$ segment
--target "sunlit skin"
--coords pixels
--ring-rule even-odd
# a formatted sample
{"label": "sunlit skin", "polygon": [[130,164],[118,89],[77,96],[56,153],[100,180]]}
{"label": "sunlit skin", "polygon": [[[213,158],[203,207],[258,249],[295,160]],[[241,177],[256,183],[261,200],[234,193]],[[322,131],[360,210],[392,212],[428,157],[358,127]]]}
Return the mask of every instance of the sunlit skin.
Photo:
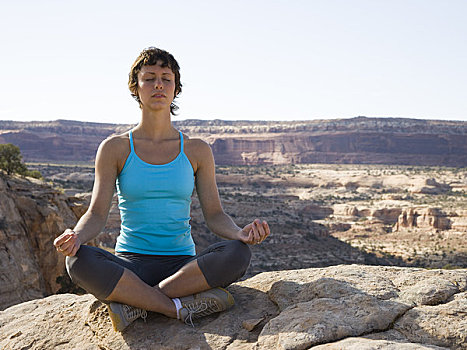
{"label": "sunlit skin", "polygon": [[[174,159],[179,152],[180,146],[178,130],[174,128],[171,122],[170,106],[175,96],[175,76],[169,67],[162,67],[159,61],[157,65],[143,66],[138,75],[138,94],[141,101],[141,121],[133,130],[135,152],[144,161],[154,164],[165,164]],[[74,256],[81,245],[96,237],[104,228],[111,205],[116,180],[130,152],[128,133],[105,139],[99,147],[96,158],[94,187],[89,208],[79,221],[73,230],[68,229],[54,241],[55,249],[66,256]],[[211,148],[207,143],[199,139],[191,139],[184,134],[184,150],[193,168],[196,189],[206,223],[210,230],[225,239],[238,240],[251,245],[258,244],[264,241],[270,233],[270,229],[266,221],[256,219],[242,228],[238,227],[222,208],[215,178],[215,164]],[[162,313],[169,317],[176,318],[176,310],[171,298],[180,297],[197,293],[211,288],[200,269],[196,260],[185,265],[182,269],[153,287],[146,284],[127,268],[107,300],[115,301],[151,311]]]}
{"label": "sunlit skin", "polygon": [[152,65],[150,66],[143,66],[138,75],[138,93],[142,104],[142,108],[151,111],[156,111],[165,110],[170,107],[170,105],[174,98],[175,92],[175,76],[169,67],[162,67],[159,65]]}

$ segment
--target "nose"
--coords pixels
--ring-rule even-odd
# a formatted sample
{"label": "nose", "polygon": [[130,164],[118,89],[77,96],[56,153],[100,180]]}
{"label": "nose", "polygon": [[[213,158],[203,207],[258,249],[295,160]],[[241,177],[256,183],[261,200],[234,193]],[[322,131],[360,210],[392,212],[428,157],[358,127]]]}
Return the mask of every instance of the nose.
{"label": "nose", "polygon": [[163,83],[161,78],[156,78],[154,84],[156,89],[162,89],[163,87]]}

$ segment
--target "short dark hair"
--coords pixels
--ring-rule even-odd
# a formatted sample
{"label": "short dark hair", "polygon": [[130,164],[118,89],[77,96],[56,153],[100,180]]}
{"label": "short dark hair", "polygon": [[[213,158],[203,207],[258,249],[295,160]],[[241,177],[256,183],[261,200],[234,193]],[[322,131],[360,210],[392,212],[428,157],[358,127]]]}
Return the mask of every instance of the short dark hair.
{"label": "short dark hair", "polygon": [[[180,81],[180,68],[173,55],[166,51],[155,47],[148,47],[141,52],[133,64],[130,71],[128,85],[131,94],[139,104],[140,109],[142,105],[137,91],[138,85],[138,74],[141,70],[142,66],[149,65],[156,65],[159,60],[162,67],[167,67],[171,69],[175,76],[175,84],[174,99],[178,97],[182,90],[182,85]],[[180,108],[178,107],[173,100],[170,106],[171,115]]]}

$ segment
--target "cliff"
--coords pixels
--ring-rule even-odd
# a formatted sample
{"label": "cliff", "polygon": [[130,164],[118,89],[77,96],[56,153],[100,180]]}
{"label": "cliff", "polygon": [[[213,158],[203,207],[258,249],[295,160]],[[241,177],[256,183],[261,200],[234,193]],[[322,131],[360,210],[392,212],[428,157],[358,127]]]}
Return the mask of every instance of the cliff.
{"label": "cliff", "polygon": [[342,265],[333,267],[261,273],[250,279],[233,284],[229,288],[237,303],[231,310],[196,321],[194,328],[156,313],[149,313],[147,321],[137,320],[121,334],[113,331],[105,306],[90,295],[56,295],[14,306],[0,313],[0,348],[5,349],[202,349],[406,349],[467,349],[467,270],[427,270],[411,268],[383,267],[355,265]]}
{"label": "cliff", "polygon": [[53,246],[53,240],[67,228],[75,224],[78,216],[82,214],[80,201],[78,199],[68,198],[57,190],[39,181],[12,177],[4,178],[0,177],[0,310],[13,304],[49,295],[60,289],[61,285],[56,282],[57,277],[63,274],[64,268],[64,257],[56,252]]}
{"label": "cliff", "polygon": [[[259,121],[209,121],[195,120],[175,121],[174,125],[191,137],[199,137],[211,144],[217,164],[232,165],[261,164],[322,163],[402,164],[417,165],[438,165],[458,167],[467,166],[467,122],[459,121],[436,121],[396,118],[374,118],[358,117],[350,119],[320,120],[283,122]],[[12,143],[20,147],[27,162],[89,162],[93,160],[99,143],[109,135],[126,131],[133,125],[90,123],[59,120],[52,122],[18,122],[0,121],[0,143]]]}

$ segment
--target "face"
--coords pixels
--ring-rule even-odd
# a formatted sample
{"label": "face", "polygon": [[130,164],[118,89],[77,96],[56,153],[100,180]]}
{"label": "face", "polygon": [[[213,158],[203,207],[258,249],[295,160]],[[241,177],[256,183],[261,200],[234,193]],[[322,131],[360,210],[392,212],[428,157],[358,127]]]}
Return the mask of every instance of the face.
{"label": "face", "polygon": [[169,67],[160,67],[160,61],[155,65],[148,65],[142,66],[141,70],[138,74],[138,93],[143,107],[159,110],[166,108],[170,109],[170,105],[174,99],[175,89],[175,75]]}

